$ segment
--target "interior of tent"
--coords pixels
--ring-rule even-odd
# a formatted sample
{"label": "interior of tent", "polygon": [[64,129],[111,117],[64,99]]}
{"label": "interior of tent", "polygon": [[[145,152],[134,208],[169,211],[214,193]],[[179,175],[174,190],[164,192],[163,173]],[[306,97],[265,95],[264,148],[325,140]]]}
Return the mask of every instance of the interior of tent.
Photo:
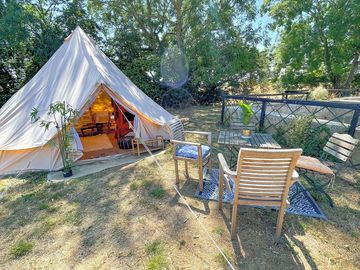
{"label": "interior of tent", "polygon": [[83,155],[81,159],[89,159],[119,154],[131,151],[131,140],[134,136],[131,126],[134,121],[135,115],[129,112],[122,106],[117,103],[107,94],[105,90],[102,89],[94,101],[83,113],[79,118],[75,125],[75,129],[79,136],[83,147]]}

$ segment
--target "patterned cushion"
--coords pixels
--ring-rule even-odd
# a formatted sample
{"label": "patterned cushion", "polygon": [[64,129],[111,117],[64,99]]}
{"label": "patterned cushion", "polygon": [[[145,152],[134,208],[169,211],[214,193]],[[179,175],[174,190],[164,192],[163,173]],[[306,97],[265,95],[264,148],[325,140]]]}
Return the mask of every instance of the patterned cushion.
{"label": "patterned cushion", "polygon": [[[198,157],[198,148],[197,146],[189,145],[183,145],[179,144],[178,146],[177,144],[176,155],[176,156],[181,157],[193,159],[197,159]],[[210,152],[210,147],[205,145],[201,145],[202,151],[202,158],[204,159]]]}

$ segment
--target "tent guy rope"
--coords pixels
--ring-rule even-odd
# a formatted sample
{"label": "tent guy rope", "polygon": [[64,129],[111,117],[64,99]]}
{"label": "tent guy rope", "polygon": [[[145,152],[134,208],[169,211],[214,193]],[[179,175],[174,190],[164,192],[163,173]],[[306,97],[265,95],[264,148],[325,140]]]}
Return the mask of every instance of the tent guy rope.
{"label": "tent guy rope", "polygon": [[[235,270],[235,268],[229,260],[221,248],[217,243],[214,238],[213,238],[205,225],[201,221],[192,209],[191,207],[179,190],[177,186],[174,184],[172,186],[189,210],[192,215],[201,227],[210,241],[212,242],[215,247],[220,253],[222,255],[226,262],[232,270]],[[143,140],[142,138],[139,138],[140,142],[142,143],[146,150],[150,155],[153,159],[159,168],[161,173],[166,180],[166,176],[164,173],[165,169],[162,167],[160,163],[156,157],[151,151]],[[131,122],[128,119],[117,103],[116,104],[117,105],[121,112],[128,123],[129,124],[129,128],[132,129],[134,133],[136,133],[135,129]]]}

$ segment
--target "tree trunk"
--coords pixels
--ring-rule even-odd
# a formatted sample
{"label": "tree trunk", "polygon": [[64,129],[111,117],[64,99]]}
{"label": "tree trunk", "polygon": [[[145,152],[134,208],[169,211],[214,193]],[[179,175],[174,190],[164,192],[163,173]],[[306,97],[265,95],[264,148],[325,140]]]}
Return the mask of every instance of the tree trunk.
{"label": "tree trunk", "polygon": [[183,50],[183,0],[173,0],[172,3],[175,9],[176,17],[175,25],[176,37],[177,44],[180,49]]}
{"label": "tree trunk", "polygon": [[350,87],[350,85],[354,77],[356,71],[359,65],[360,61],[360,51],[356,51],[354,55],[353,62],[352,60],[352,65],[350,70],[346,81],[343,87],[345,89],[349,89]]}

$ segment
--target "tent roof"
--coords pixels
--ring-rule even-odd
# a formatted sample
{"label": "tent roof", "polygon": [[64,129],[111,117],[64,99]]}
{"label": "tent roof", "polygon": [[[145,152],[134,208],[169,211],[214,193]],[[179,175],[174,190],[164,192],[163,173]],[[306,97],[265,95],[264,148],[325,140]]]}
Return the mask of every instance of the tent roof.
{"label": "tent roof", "polygon": [[0,150],[14,150],[38,147],[47,143],[57,132],[55,126],[47,131],[37,123],[31,123],[30,115],[32,108],[37,108],[41,118],[46,118],[49,104],[59,101],[64,101],[79,110],[83,108],[102,83],[118,98],[118,101],[129,107],[137,114],[158,125],[164,125],[174,117],[144,93],[122,73],[110,59],[104,54],[81,28],[77,27],[50,59],[31,80],[16,93],[0,110]]}

